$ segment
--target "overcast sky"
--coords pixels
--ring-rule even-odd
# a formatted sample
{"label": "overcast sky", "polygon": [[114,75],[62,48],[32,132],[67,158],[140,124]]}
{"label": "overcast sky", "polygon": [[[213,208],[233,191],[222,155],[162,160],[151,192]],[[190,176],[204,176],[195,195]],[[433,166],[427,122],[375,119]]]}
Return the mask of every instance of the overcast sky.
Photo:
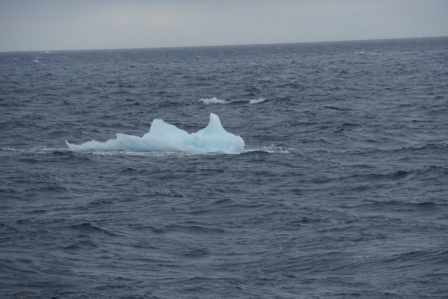
{"label": "overcast sky", "polygon": [[133,48],[224,45],[280,43],[372,39],[441,36],[448,36],[448,0],[181,0],[0,0],[0,51],[59,50]]}

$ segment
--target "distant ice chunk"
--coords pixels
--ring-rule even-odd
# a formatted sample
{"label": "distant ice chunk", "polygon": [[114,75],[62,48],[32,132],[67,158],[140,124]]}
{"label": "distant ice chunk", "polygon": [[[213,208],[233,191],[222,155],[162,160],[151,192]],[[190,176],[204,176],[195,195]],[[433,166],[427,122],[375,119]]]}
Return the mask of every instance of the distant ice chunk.
{"label": "distant ice chunk", "polygon": [[231,102],[230,100],[230,102],[225,100],[219,99],[215,97],[208,99],[200,99],[199,101],[204,103],[205,104],[227,104]]}
{"label": "distant ice chunk", "polygon": [[215,97],[212,98],[206,99],[200,99],[199,102],[203,102],[202,103],[207,105],[214,104],[228,104],[232,103],[255,104],[261,103],[267,100],[263,98],[256,99],[246,100],[248,99],[243,99],[227,100],[219,99]]}
{"label": "distant ice chunk", "polygon": [[121,151],[129,150],[142,151],[169,152],[211,153],[240,153],[244,151],[245,143],[241,137],[228,132],[223,128],[218,116],[212,113],[210,115],[210,121],[207,127],[195,133],[191,134],[159,119],[153,121],[149,132],[142,137],[135,136],[117,133],[116,139],[111,139],[105,142],[91,141],[78,145],[72,144],[66,141],[69,148],[73,150],[88,150]]}
{"label": "distant ice chunk", "polygon": [[258,98],[260,99],[253,99],[249,101],[249,104],[256,104],[266,101],[266,99],[262,98]]}

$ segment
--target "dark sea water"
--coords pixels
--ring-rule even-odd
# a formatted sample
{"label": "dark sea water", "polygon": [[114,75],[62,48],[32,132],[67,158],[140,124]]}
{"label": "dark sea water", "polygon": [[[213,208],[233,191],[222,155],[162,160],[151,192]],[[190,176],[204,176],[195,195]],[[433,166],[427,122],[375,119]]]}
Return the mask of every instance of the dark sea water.
{"label": "dark sea water", "polygon": [[[0,298],[448,298],[448,38],[417,39],[253,46],[85,51],[0,53]],[[225,129],[244,138],[246,149],[242,154],[199,154],[137,151],[71,151],[64,142],[80,144],[93,139],[104,142],[119,133],[141,136],[148,132],[154,118],[161,119],[191,133],[207,126],[210,112],[218,114]]]}

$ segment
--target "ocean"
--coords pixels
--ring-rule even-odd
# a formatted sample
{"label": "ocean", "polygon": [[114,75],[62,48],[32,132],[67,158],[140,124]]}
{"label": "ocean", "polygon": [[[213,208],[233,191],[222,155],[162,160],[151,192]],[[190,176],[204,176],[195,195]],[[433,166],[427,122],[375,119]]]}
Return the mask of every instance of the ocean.
{"label": "ocean", "polygon": [[[448,37],[433,38],[214,47],[0,53],[0,298],[448,298]],[[218,116],[225,130],[244,139],[244,150],[236,152],[195,152],[165,148],[113,148],[70,148],[66,143],[81,145],[93,140],[103,143],[123,134],[140,138],[149,132],[153,120],[160,119],[192,135],[207,126],[211,112]]]}

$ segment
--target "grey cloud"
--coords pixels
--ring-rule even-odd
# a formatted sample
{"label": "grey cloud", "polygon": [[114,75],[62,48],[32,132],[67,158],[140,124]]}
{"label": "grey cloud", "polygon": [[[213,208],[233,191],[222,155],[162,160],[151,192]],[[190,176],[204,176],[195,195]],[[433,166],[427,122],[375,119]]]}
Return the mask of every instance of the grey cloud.
{"label": "grey cloud", "polygon": [[0,51],[27,50],[84,49],[216,45],[322,41],[433,36],[448,35],[448,1],[440,0],[378,0],[374,1],[358,0],[285,0],[273,1],[266,0],[214,1],[196,0],[188,1],[134,0],[128,1],[106,0],[75,1],[59,0],[43,0],[39,1],[23,0],[0,1]]}

